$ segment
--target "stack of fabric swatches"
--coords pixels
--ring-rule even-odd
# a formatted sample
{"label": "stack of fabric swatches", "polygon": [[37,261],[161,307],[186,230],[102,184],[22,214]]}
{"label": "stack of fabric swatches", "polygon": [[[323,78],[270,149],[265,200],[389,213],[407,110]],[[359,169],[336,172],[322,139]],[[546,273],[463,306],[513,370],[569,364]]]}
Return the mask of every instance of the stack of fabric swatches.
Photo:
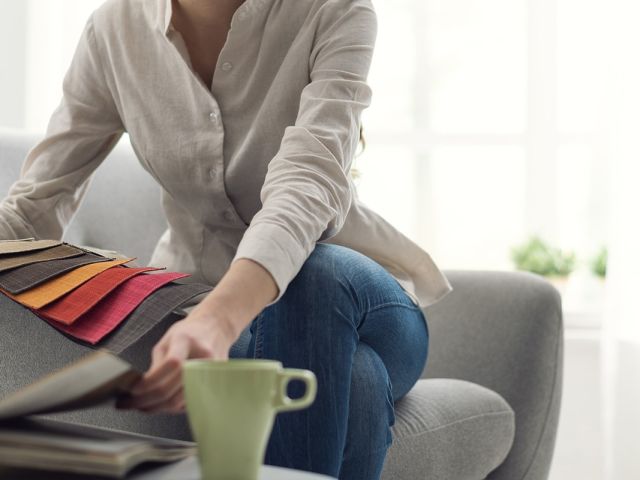
{"label": "stack of fabric swatches", "polygon": [[131,345],[173,311],[195,297],[211,290],[211,286],[194,283],[176,282],[190,275],[184,273],[163,271],[163,267],[146,267],[134,268],[126,265],[135,258],[110,258],[84,248],[54,240],[24,239],[20,240],[0,241],[0,293],[23,305],[64,334],[84,343],[110,349],[119,352]]}

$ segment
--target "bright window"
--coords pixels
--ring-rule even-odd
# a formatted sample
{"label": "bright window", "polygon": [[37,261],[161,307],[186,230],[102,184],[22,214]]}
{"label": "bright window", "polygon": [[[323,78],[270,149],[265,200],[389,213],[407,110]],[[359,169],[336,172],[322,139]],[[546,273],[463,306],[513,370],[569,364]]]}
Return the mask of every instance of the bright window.
{"label": "bright window", "polygon": [[443,268],[482,269],[511,268],[510,248],[535,233],[561,248],[575,250],[580,260],[590,258],[606,239],[606,185],[598,119],[602,75],[597,71],[598,37],[593,31],[599,0],[374,0],[379,19],[378,43],[370,80],[374,93],[374,101],[364,118],[369,148],[355,163],[362,174],[358,181],[362,199],[429,251]]}

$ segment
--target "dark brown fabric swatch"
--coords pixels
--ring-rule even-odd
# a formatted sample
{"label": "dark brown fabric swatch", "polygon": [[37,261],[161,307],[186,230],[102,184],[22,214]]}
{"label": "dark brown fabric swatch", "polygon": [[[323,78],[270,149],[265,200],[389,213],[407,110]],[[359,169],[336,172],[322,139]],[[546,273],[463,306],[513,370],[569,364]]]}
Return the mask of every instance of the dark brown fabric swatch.
{"label": "dark brown fabric swatch", "polygon": [[70,258],[56,259],[48,261],[41,261],[0,273],[0,287],[14,295],[40,284],[56,276],[76,268],[87,264],[112,260],[112,258],[103,257],[92,253],[85,253],[83,250],[77,249],[81,254]]}
{"label": "dark brown fabric swatch", "polygon": [[143,301],[118,328],[105,337],[97,346],[106,348],[118,354],[136,342],[171,313],[193,297],[212,290],[211,286],[200,284],[185,284],[171,283],[157,290]]}
{"label": "dark brown fabric swatch", "polygon": [[67,258],[83,255],[84,251],[68,244],[61,245],[33,252],[8,254],[0,256],[0,273],[9,270],[40,262],[45,262],[51,260]]}

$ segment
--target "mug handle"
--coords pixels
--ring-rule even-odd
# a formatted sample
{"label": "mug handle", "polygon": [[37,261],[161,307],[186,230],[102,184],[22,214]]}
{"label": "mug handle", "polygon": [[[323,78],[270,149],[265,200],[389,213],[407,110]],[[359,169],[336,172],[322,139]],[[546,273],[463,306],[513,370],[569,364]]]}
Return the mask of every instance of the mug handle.
{"label": "mug handle", "polygon": [[[280,412],[298,410],[305,408],[312,404],[315,399],[317,391],[317,382],[315,374],[309,370],[299,369],[284,369],[278,373],[279,387],[280,394],[276,398],[274,402],[274,407],[276,411]],[[304,382],[306,386],[305,394],[301,398],[293,399],[287,395],[287,386],[291,380],[300,380]]]}

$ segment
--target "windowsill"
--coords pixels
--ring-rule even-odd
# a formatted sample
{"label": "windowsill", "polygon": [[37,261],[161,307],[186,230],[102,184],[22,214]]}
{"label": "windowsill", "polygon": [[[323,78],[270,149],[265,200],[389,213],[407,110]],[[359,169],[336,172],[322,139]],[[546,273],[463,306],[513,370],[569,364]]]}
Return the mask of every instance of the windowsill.
{"label": "windowsill", "polygon": [[574,272],[566,281],[556,281],[550,280],[551,282],[561,294],[563,308],[564,324],[566,329],[600,329],[603,323],[605,296],[605,282],[601,279],[596,277],[589,272],[583,270]]}
{"label": "windowsill", "polygon": [[573,329],[580,330],[585,329],[594,330],[592,329],[600,330],[602,326],[603,312],[591,311],[563,310],[565,329]]}

